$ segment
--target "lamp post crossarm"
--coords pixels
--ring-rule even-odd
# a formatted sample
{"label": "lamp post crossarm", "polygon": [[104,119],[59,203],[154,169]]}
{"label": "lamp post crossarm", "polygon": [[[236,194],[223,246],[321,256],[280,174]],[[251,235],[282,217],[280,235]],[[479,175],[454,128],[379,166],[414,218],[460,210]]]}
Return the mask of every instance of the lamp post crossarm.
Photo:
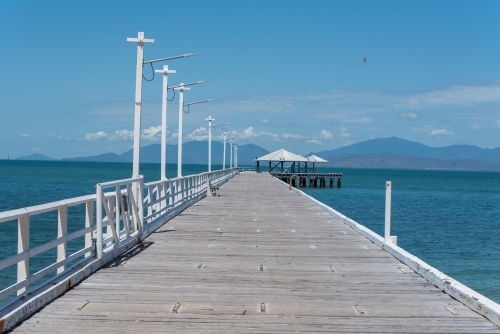
{"label": "lamp post crossarm", "polygon": [[[212,125],[210,131],[211,129],[212,133],[215,133],[217,127],[225,125],[227,125],[227,123],[220,123],[222,124]],[[214,120],[216,119],[211,119]],[[207,118],[206,120],[208,120]]]}
{"label": "lamp post crossarm", "polygon": [[163,70],[155,70],[155,73],[160,73],[166,75],[171,74],[175,74],[176,72],[176,70],[167,70],[161,69]]}
{"label": "lamp post crossarm", "polygon": [[[144,61],[143,64],[147,64],[152,63],[164,61],[177,59],[189,57],[199,55],[199,53],[187,53],[189,54],[185,54],[177,56],[170,57],[157,59],[154,60]],[[150,40],[153,41],[154,43],[154,40]],[[129,41],[129,39],[126,40]]]}
{"label": "lamp post crossarm", "polygon": [[183,88],[184,87],[200,84],[209,82],[209,80],[202,80],[204,81],[199,81],[186,84],[182,83],[178,85],[169,87],[169,89],[173,89],[171,88],[178,90]]}
{"label": "lamp post crossarm", "polygon": [[183,106],[189,106],[191,105],[203,103],[212,101],[215,99],[205,99],[207,100],[203,100],[189,103],[183,104]]}
{"label": "lamp post crossarm", "polygon": [[127,38],[127,42],[147,43],[154,43],[154,39],[145,39],[144,37],[144,33],[142,33],[142,37],[140,32],[139,31],[139,37],[137,38]]}

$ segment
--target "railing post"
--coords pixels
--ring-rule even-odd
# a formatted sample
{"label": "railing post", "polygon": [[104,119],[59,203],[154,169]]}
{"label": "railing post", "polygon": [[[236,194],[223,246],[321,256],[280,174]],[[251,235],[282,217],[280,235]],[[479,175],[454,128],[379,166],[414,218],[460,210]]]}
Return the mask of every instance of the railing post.
{"label": "railing post", "polygon": [[391,202],[392,192],[391,190],[392,186],[392,182],[390,181],[386,181],[386,193],[385,214],[385,221],[384,242],[387,243],[392,243],[396,245],[397,243],[397,238],[396,236],[392,236],[390,235],[391,225]]}
{"label": "railing post", "polygon": [[[115,188],[115,227],[118,237],[119,240],[120,238],[120,212],[122,208],[121,194],[121,190],[119,185],[118,184]],[[125,220],[123,223],[124,223],[125,226]]]}
{"label": "railing post", "polygon": [[[60,238],[67,235],[67,213],[68,209],[66,205],[58,209],[58,233],[57,237]],[[67,242],[63,242],[57,246],[57,262],[64,260],[66,257]],[[64,265],[57,268],[57,272],[58,274],[64,271],[66,266]]]}
{"label": "railing post", "polygon": [[[152,186],[148,186],[147,189],[147,199],[149,202],[148,204],[152,203],[153,201],[153,195],[154,189],[153,191]],[[147,216],[151,217],[153,212],[153,207],[152,205],[148,205],[147,209]],[[152,218],[150,218],[149,217],[148,222],[152,220]]]}
{"label": "railing post", "polygon": [[[94,216],[94,200],[90,200],[86,202],[86,211],[85,224],[85,228],[91,227],[93,225],[94,221],[93,214]],[[85,248],[92,246],[92,241],[93,231],[91,231],[85,234]],[[90,252],[85,253],[85,258],[91,257],[92,253]]]}
{"label": "railing post", "polygon": [[142,176],[139,182],[137,182],[138,187],[139,185],[138,194],[138,206],[139,210],[140,226],[141,231],[143,230],[144,226],[144,208],[143,204],[144,198],[144,179]]}
{"label": "railing post", "polygon": [[[29,215],[27,214],[18,218],[18,253],[21,253],[29,249],[29,228],[30,222]],[[29,257],[28,259],[18,262],[17,267],[17,282],[20,282],[27,278],[29,274]],[[16,291],[18,296],[27,290],[27,286]]]}
{"label": "railing post", "polygon": [[103,206],[102,199],[102,188],[100,184],[96,184],[96,222],[97,238],[96,242],[97,256],[98,259],[101,259],[103,254],[103,237],[102,206]]}
{"label": "railing post", "polygon": [[[161,210],[165,209],[167,205],[166,198],[166,181],[164,181],[161,183],[161,187],[160,198],[162,199],[160,203],[161,203],[160,208]],[[165,211],[162,211],[162,214],[165,214]]]}

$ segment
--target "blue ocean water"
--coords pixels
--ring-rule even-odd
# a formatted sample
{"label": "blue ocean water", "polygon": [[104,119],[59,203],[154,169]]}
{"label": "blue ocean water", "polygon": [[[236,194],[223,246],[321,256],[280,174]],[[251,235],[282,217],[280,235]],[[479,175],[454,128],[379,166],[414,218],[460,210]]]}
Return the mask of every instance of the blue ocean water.
{"label": "blue ocean water", "polygon": [[[305,192],[382,235],[384,226],[385,180],[392,180],[392,235],[398,235],[398,245],[445,273],[495,301],[500,303],[500,246],[498,242],[500,222],[500,173],[481,172],[428,170],[424,171],[404,170],[325,168],[320,171],[343,172],[342,188],[300,188]],[[93,193],[95,183],[131,177],[132,165],[122,163],[17,161],[16,161],[0,160],[0,212]],[[31,222],[30,248],[55,238],[57,234],[57,214],[53,213],[35,217]],[[0,260],[17,253],[17,222],[0,223]],[[30,263],[30,272],[35,272],[55,260],[55,250],[35,257]],[[83,210],[69,211],[68,232],[84,228]],[[159,179],[160,164],[141,164],[141,172],[147,182]],[[15,265],[0,272],[0,290],[15,282]],[[206,171],[206,165],[184,165],[183,174],[188,175]],[[68,254],[82,245],[82,240],[75,239],[68,246]],[[167,177],[175,177],[177,169],[176,165],[167,165]],[[212,167],[220,170],[221,165]]]}
{"label": "blue ocean water", "polygon": [[384,235],[385,207],[385,181],[392,181],[392,199],[391,234],[398,237],[398,245],[448,275],[500,304],[500,209],[500,173],[490,172],[428,170],[412,170],[321,168],[317,170],[343,173],[342,188],[300,188],[306,193],[339,211],[380,235]]}

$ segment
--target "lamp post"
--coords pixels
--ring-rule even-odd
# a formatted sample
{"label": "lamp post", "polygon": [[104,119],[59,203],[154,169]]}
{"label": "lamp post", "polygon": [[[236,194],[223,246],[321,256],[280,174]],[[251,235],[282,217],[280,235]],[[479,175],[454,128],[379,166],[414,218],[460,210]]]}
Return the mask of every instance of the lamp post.
{"label": "lamp post", "polygon": [[226,164],[225,166],[226,160],[225,162],[226,154],[226,137],[227,133],[225,131],[223,134],[223,144],[224,142],[223,147],[223,170],[225,170],[225,169]]}
{"label": "lamp post", "polygon": [[183,116],[183,109],[184,91],[186,90],[190,90],[190,88],[184,87],[184,86],[182,82],[180,86],[178,89],[180,93],[179,98],[179,115],[178,142],[178,171],[177,176],[180,177],[182,176],[182,134],[183,130],[182,126]]}
{"label": "lamp post", "polygon": [[209,117],[204,120],[207,120],[209,122],[208,129],[209,133],[208,140],[208,172],[211,172],[211,148],[212,134],[214,131],[215,133],[216,127],[228,124],[226,123],[224,123],[216,125],[212,125],[212,121],[216,120],[210,117],[212,116],[209,116]]}
{"label": "lamp post", "polygon": [[232,166],[233,160],[232,162],[233,158],[233,141],[231,138],[230,143],[230,169],[231,169],[233,165]]}
{"label": "lamp post", "polygon": [[210,115],[209,117],[204,120],[208,120],[209,124],[208,129],[209,134],[208,141],[208,172],[211,172],[211,143],[212,125],[212,121],[216,120],[214,119],[212,119]]}
{"label": "lamp post", "polygon": [[[178,141],[178,170],[177,177],[182,177],[182,142],[183,124],[182,126],[183,119],[184,107],[189,107],[190,105],[202,103],[211,101],[214,99],[211,99],[184,104],[184,90],[190,90],[189,86],[209,82],[207,81],[199,81],[194,83],[186,84],[182,83],[177,86],[173,86],[172,88],[180,91],[179,98],[179,118]],[[188,111],[189,113],[189,108]]]}
{"label": "lamp post", "polygon": [[235,159],[234,163],[234,167],[237,168],[238,166],[237,158],[238,150],[238,146],[236,145],[234,145],[234,151],[235,149],[234,155],[234,159]]}
{"label": "lamp post", "polygon": [[132,177],[136,177],[140,175],[139,167],[140,157],[140,146],[141,124],[142,102],[142,91],[143,69],[144,64],[151,64],[157,62],[194,56],[198,54],[191,53],[148,61],[144,61],[144,43],[154,43],[154,39],[148,39],[144,38],[144,32],[138,32],[138,38],[127,38],[127,42],[132,42],[137,43],[136,75],[135,105],[134,126],[133,155],[133,166]]}
{"label": "lamp post", "polygon": [[157,70],[154,72],[163,74],[163,80],[162,103],[162,119],[161,150],[161,179],[164,180],[166,179],[166,146],[167,124],[167,102],[168,80],[168,74],[172,74],[177,72],[174,70],[169,70],[168,65],[164,65],[163,70]]}
{"label": "lamp post", "polygon": [[127,42],[137,42],[136,82],[135,99],[134,133],[133,148],[133,166],[132,177],[136,177],[139,176],[139,164],[141,124],[142,100],[142,87],[143,65],[144,43],[154,43],[154,39],[144,39],[144,32],[138,32],[138,38],[127,38]]}

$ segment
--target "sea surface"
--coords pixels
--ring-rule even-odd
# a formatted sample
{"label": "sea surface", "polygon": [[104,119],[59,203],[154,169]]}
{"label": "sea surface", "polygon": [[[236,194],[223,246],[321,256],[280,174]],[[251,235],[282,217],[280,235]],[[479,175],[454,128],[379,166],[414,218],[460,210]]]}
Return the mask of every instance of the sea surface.
{"label": "sea surface", "polygon": [[[305,192],[383,236],[385,204],[385,181],[392,180],[392,235],[398,236],[398,245],[443,272],[496,302],[500,302],[500,173],[463,171],[318,168],[318,171],[343,172],[342,188],[300,188]],[[0,212],[95,193],[95,183],[131,177],[132,165],[123,163],[69,162],[0,160]],[[57,233],[57,213],[39,215],[30,221],[30,248],[56,238]],[[0,260],[17,253],[17,222],[0,223]],[[36,257],[30,261],[30,272],[33,273],[54,261],[56,254],[54,249]],[[69,211],[68,233],[84,227],[83,210]],[[141,164],[140,168],[146,182],[159,179],[160,164]],[[0,291],[16,281],[16,266],[0,271]],[[188,175],[206,171],[206,165],[184,165],[183,174]],[[68,254],[82,246],[83,238],[78,238],[68,244]],[[176,165],[167,165],[167,177],[175,177],[177,169]],[[213,170],[222,168],[214,165]]]}

